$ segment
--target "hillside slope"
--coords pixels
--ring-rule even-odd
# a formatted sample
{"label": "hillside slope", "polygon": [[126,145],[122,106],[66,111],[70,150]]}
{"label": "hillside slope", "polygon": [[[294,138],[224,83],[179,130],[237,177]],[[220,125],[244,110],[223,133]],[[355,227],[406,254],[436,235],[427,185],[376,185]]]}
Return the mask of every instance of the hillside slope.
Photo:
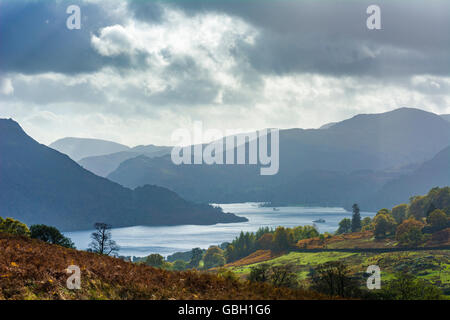
{"label": "hillside slope", "polygon": [[230,214],[225,214],[219,209],[203,204],[195,204],[183,199],[173,192],[162,187],[146,185],[133,190],[125,188],[104,178],[99,177],[84,169],[66,155],[38,143],[27,135],[15,121],[0,119],[0,211],[2,216],[15,218],[27,224],[46,224],[55,226],[65,231],[71,230],[90,229],[95,222],[106,222],[115,227],[141,225],[209,224],[244,221],[247,219]]}
{"label": "hillside slope", "polygon": [[[22,237],[0,234],[0,300],[5,299],[234,299],[238,300],[251,299],[321,299],[321,295],[312,292],[282,288],[275,288],[265,284],[244,282],[215,275],[191,271],[179,272],[166,271],[142,265],[138,265],[118,259],[91,253],[69,249]],[[65,270],[69,265],[76,265],[80,267],[81,273],[81,290],[69,290],[65,287],[68,276]]]}
{"label": "hillside slope", "polygon": [[66,137],[58,140],[50,144],[49,147],[68,155],[71,158],[76,161],[89,156],[95,156],[108,154],[118,152],[129,150],[129,147],[118,143],[99,139],[82,138]]}
{"label": "hillside slope", "polygon": [[226,202],[257,201],[272,202],[278,205],[289,204],[340,206],[347,206],[368,197],[390,180],[396,178],[405,172],[392,168],[405,168],[409,165],[424,162],[449,145],[450,123],[435,114],[417,109],[403,108],[380,114],[363,114],[335,124],[327,129],[289,129],[280,131],[279,173],[273,176],[260,176],[259,165],[173,165],[170,156],[152,158],[138,157],[124,161],[108,178],[127,187],[134,187],[150,183],[160,185],[171,189],[188,199],[196,201],[221,203]]}
{"label": "hillside slope", "polygon": [[77,162],[86,169],[90,171],[99,176],[105,177],[112,172],[117,169],[120,164],[124,161],[141,155],[144,155],[149,158],[170,154],[172,147],[162,146],[149,145],[147,146],[138,146],[125,151],[118,152],[105,155],[85,157]]}
{"label": "hillside slope", "polygon": [[430,160],[425,162],[416,170],[409,174],[404,175],[389,182],[369,200],[362,204],[366,207],[374,207],[374,204],[382,204],[378,207],[385,207],[390,208],[399,203],[407,203],[410,197],[414,195],[426,194],[432,187],[442,187],[450,185],[450,146],[440,152]]}

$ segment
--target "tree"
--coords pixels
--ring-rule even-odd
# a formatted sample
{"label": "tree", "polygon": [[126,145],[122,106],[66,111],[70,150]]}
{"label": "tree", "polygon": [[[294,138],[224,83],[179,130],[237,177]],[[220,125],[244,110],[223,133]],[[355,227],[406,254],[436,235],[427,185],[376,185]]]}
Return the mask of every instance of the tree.
{"label": "tree", "polygon": [[440,188],[437,187],[430,190],[427,195],[423,196],[417,196],[411,197],[408,211],[410,215],[414,217],[418,220],[428,217],[430,213],[437,209],[444,209],[450,206],[450,187],[446,187]]}
{"label": "tree", "polygon": [[341,234],[348,233],[351,231],[352,223],[350,219],[348,218],[343,218],[339,223],[339,227],[337,231],[336,232],[337,234]]}
{"label": "tree", "polygon": [[273,239],[274,243],[274,250],[278,251],[282,251],[287,249],[290,248],[293,243],[292,235],[286,228],[282,227],[277,227],[275,231]]}
{"label": "tree", "polygon": [[40,224],[30,226],[31,238],[38,239],[45,242],[62,246],[68,248],[75,248],[75,246],[71,239],[64,236],[60,232],[57,228],[50,226]]}
{"label": "tree", "polygon": [[254,233],[246,232],[247,233],[241,232],[239,236],[234,239],[231,244],[227,247],[226,252],[226,257],[228,262],[234,261],[246,256],[250,254],[256,250],[256,242],[257,238]]}
{"label": "tree", "polygon": [[251,267],[250,270],[250,275],[249,273],[248,279],[253,282],[265,282],[269,280],[269,265],[264,263]]}
{"label": "tree", "polygon": [[403,221],[396,229],[396,238],[401,244],[410,245],[418,245],[423,239],[422,229],[425,225],[421,222],[411,218]]}
{"label": "tree", "polygon": [[273,286],[277,287],[281,287],[296,288],[298,284],[297,276],[294,271],[294,266],[291,264],[284,264],[282,265],[276,265],[271,268],[270,279]]}
{"label": "tree", "polygon": [[350,271],[347,265],[340,261],[331,261],[319,265],[311,271],[312,289],[316,291],[330,296],[353,297],[358,295],[358,286],[354,280],[350,276]]}
{"label": "tree", "polygon": [[414,275],[404,272],[396,274],[394,279],[388,282],[383,288],[381,294],[385,299],[394,300],[437,300],[441,299],[442,295],[441,290],[425,281],[426,280],[418,279]]}
{"label": "tree", "polygon": [[447,215],[444,211],[439,209],[435,209],[427,218],[427,221],[435,231],[438,231],[447,227],[448,221]]}
{"label": "tree", "polygon": [[156,268],[160,268],[163,266],[164,262],[164,258],[162,255],[158,254],[151,254],[146,258],[145,263],[146,265],[151,266]]}
{"label": "tree", "polygon": [[384,214],[388,215],[392,213],[388,210],[390,209],[384,208],[382,209],[381,209],[376,213],[379,214]]}
{"label": "tree", "polygon": [[313,238],[319,236],[319,233],[315,227],[313,226],[305,225],[307,226],[299,226],[292,229],[293,239],[295,243],[299,241],[300,240]]}
{"label": "tree", "polygon": [[362,220],[361,224],[363,232],[364,231],[369,230],[373,230],[373,228],[372,219],[370,217],[366,217]]}
{"label": "tree", "polygon": [[250,268],[250,273],[247,279],[253,282],[270,282],[273,286],[278,287],[285,287],[294,288],[298,286],[298,282],[296,273],[294,271],[294,266],[291,264],[278,265],[270,267],[267,263],[264,263],[257,265]]}
{"label": "tree", "polygon": [[177,260],[173,262],[173,269],[177,271],[181,271],[187,269],[187,265],[188,265],[185,261],[181,260]]}
{"label": "tree", "polygon": [[30,231],[27,226],[23,223],[17,220],[10,218],[2,219],[4,218],[0,217],[0,233],[7,233],[15,235],[30,236]]}
{"label": "tree", "polygon": [[223,250],[216,246],[211,246],[206,252],[203,258],[204,267],[207,269],[223,266],[226,263]]}
{"label": "tree", "polygon": [[353,212],[352,216],[351,225],[351,230],[352,232],[356,232],[361,231],[361,219],[360,210],[358,204],[354,203],[352,207]]}
{"label": "tree", "polygon": [[430,203],[428,206],[427,210],[426,208],[426,218],[428,218],[431,213],[435,210],[437,209],[434,204],[435,203]]}
{"label": "tree", "polygon": [[400,204],[392,208],[392,212],[391,213],[397,224],[401,224],[407,217],[408,204]]}
{"label": "tree", "polygon": [[267,250],[272,249],[273,243],[273,235],[270,233],[265,233],[267,234],[263,234],[257,241],[257,248],[260,249],[265,249]]}
{"label": "tree", "polygon": [[192,256],[190,261],[188,265],[190,269],[191,268],[197,268],[199,264],[202,259],[203,254],[203,250],[199,248],[195,248],[193,249],[192,250]]}
{"label": "tree", "polygon": [[110,231],[111,227],[110,225],[103,223],[95,223],[93,227],[97,230],[91,234],[92,241],[89,245],[93,252],[108,255],[118,253],[119,247],[113,239],[112,241],[112,236]]}
{"label": "tree", "polygon": [[373,220],[375,237],[379,238],[383,238],[384,237],[388,234],[393,233],[395,229],[395,221],[391,215],[390,214],[382,213],[379,212],[374,218]]}

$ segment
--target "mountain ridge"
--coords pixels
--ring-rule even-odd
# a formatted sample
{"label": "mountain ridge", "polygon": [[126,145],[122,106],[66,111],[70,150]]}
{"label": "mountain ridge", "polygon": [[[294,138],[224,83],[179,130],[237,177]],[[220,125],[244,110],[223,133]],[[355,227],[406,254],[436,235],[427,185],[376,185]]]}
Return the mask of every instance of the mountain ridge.
{"label": "mountain ridge", "polygon": [[116,170],[108,175],[108,178],[128,187],[134,187],[147,183],[152,183],[172,189],[184,197],[193,201],[218,203],[252,201],[298,204],[350,206],[355,201],[367,198],[370,192],[377,190],[390,180],[402,175],[405,170],[392,169],[413,167],[417,164],[429,160],[449,144],[450,124],[438,115],[418,109],[410,108],[402,108],[379,114],[358,115],[335,124],[327,129],[288,129],[280,131],[280,172],[274,176],[260,176],[257,165],[234,166],[230,165],[173,165],[169,156],[154,158],[136,157],[122,162]]}
{"label": "mountain ridge", "polygon": [[46,224],[55,226],[65,231],[90,229],[95,222],[106,222],[115,227],[142,225],[208,224],[247,221],[243,218],[224,213],[220,209],[204,204],[197,204],[183,199],[174,192],[165,188],[152,185],[147,185],[131,190],[105,178],[99,177],[83,168],[68,156],[47,146],[38,143],[24,132],[18,123],[11,119],[7,120],[0,119],[0,188],[0,211],[2,215],[18,219],[28,224]]}
{"label": "mountain ridge", "polygon": [[49,147],[68,155],[71,158],[76,161],[89,156],[98,156],[112,153],[116,152],[125,151],[130,149],[128,146],[111,141],[101,139],[69,137],[64,137],[66,138],[59,139],[50,144]]}
{"label": "mountain ridge", "polygon": [[165,155],[170,153],[172,147],[165,146],[145,145],[147,146],[140,145],[125,151],[122,151],[109,154],[95,156],[91,156],[83,158],[78,161],[77,162],[86,169],[100,176],[105,177],[112,172],[117,169],[122,162],[140,155],[144,155],[150,158]]}

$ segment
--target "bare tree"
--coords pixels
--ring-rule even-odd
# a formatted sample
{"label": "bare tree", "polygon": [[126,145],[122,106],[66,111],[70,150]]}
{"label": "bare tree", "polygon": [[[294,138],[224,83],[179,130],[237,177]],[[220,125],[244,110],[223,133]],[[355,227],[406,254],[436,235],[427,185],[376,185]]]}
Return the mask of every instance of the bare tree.
{"label": "bare tree", "polygon": [[109,255],[118,253],[119,247],[113,239],[112,241],[112,236],[110,231],[111,227],[110,225],[103,223],[95,223],[94,226],[96,231],[91,234],[92,241],[89,245],[92,251],[101,254]]}

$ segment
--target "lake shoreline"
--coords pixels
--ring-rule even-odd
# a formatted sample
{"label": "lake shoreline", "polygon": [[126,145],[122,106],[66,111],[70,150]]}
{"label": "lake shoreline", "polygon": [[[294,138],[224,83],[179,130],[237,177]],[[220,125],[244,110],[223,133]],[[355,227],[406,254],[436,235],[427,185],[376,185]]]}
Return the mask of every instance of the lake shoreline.
{"label": "lake shoreline", "polygon": [[[112,229],[112,236],[121,248],[118,255],[141,257],[154,253],[160,254],[166,257],[176,252],[184,252],[196,247],[206,249],[212,245],[218,245],[224,242],[230,242],[241,232],[253,232],[262,227],[275,227],[279,226],[292,227],[303,225],[314,225],[313,220],[323,219],[326,223],[317,223],[316,226],[320,232],[333,232],[337,229],[339,221],[345,217],[351,217],[351,213],[342,208],[330,207],[302,207],[298,206],[286,207],[276,207],[276,211],[271,207],[261,207],[259,202],[249,202],[245,203],[221,204],[210,204],[222,208],[224,212],[230,212],[248,219],[248,222],[222,223],[211,225],[148,226],[137,226]],[[63,233],[73,240],[77,248],[82,250],[87,248],[90,241],[90,235],[93,230],[83,230]],[[361,212],[362,217],[376,215],[372,212]]]}

